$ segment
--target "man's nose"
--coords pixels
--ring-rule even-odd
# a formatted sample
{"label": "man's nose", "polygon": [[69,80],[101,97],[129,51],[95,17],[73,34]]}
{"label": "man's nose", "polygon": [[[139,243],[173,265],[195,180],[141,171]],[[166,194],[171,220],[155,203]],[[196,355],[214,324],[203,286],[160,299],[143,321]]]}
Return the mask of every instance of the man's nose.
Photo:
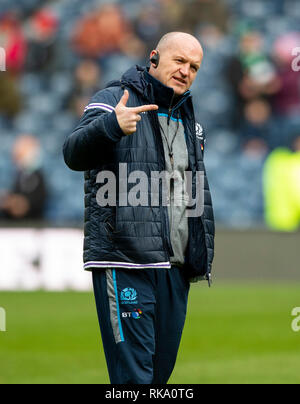
{"label": "man's nose", "polygon": [[189,72],[189,65],[186,64],[186,65],[181,66],[180,71],[180,73],[183,74],[181,75],[185,77],[188,76]]}

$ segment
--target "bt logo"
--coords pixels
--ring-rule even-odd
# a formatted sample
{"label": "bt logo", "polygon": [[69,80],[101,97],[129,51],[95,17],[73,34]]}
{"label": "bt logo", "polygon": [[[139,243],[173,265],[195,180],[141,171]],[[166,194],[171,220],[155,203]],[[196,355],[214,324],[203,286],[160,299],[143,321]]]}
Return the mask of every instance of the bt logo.
{"label": "bt logo", "polygon": [[140,309],[136,309],[132,312],[123,312],[122,314],[122,318],[127,318],[140,319],[142,314],[142,311]]}

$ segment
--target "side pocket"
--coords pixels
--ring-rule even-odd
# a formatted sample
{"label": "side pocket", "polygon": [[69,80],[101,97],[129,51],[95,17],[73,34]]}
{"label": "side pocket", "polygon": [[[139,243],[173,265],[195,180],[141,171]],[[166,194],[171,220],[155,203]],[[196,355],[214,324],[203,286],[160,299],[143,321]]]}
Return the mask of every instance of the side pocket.
{"label": "side pocket", "polygon": [[113,207],[109,209],[111,210],[106,214],[104,221],[105,229],[107,233],[108,239],[113,242],[114,240],[114,235],[118,234],[119,232],[117,229],[117,207]]}
{"label": "side pocket", "polygon": [[113,215],[109,215],[105,218],[104,222],[105,226],[106,233],[107,231],[107,236],[110,241],[113,241],[113,235],[115,227],[114,224],[114,219]]}

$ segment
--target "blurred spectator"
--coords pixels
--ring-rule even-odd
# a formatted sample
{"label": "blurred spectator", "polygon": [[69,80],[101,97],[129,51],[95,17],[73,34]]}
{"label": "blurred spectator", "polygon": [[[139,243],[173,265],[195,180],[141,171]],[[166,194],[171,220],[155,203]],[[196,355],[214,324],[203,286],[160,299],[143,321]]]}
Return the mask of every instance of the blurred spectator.
{"label": "blurred spectator", "polygon": [[41,9],[35,13],[28,19],[26,32],[28,41],[28,49],[25,67],[27,71],[33,72],[48,71],[52,72],[53,68],[53,63],[55,60],[55,42],[57,31],[59,24],[57,17],[48,9]]}
{"label": "blurred spectator", "polygon": [[15,117],[21,110],[22,105],[21,98],[19,92],[18,85],[18,81],[8,72],[0,72],[0,116],[4,117],[5,119],[9,120]]}
{"label": "blurred spectator", "polygon": [[120,43],[120,49],[122,53],[130,59],[133,63],[137,63],[138,64],[143,58],[146,53],[146,47],[144,43],[135,35],[133,34],[129,34],[122,39]]}
{"label": "blurred spectator", "polygon": [[241,133],[243,146],[244,150],[247,154],[252,153],[250,154],[266,155],[269,150],[269,145],[272,144],[272,121],[271,108],[268,102],[262,99],[255,99],[246,104],[244,110],[244,121],[241,127]]}
{"label": "blurred spectator", "polygon": [[107,54],[108,53],[120,51],[121,45],[126,38],[128,38],[132,32],[131,25],[125,18],[119,6],[114,4],[105,4],[98,10],[84,16],[77,24],[73,34],[72,41],[73,48],[80,56],[94,58],[98,58]]}
{"label": "blurred spectator", "polygon": [[135,31],[138,37],[145,43],[146,48],[146,53],[150,54],[151,50],[153,50],[156,45],[161,37],[162,33],[162,16],[159,7],[152,4],[144,6],[138,16],[134,22]]}
{"label": "blurred spectator", "polygon": [[94,61],[89,59],[85,59],[79,63],[75,70],[73,82],[74,82],[73,87],[72,93],[70,97],[69,107],[73,111],[75,115],[79,118],[83,115],[84,109],[89,102],[91,97],[98,91],[101,89],[101,69],[99,65]]}
{"label": "blurred spectator", "polygon": [[228,81],[231,86],[236,99],[236,106],[233,118],[233,124],[235,127],[240,125],[240,120],[242,116],[246,103],[250,100],[261,98],[268,100],[279,90],[279,82],[275,68],[263,50],[263,37],[259,32],[249,31],[242,34],[240,41],[240,47],[239,54],[231,58],[226,69],[226,74]]}
{"label": "blurred spectator", "polygon": [[11,13],[6,15],[0,19],[0,47],[5,48],[6,58],[6,68],[10,73],[12,75],[16,76],[23,72],[26,55],[27,46],[26,41],[24,35],[22,31],[22,27],[20,22],[15,14]]}
{"label": "blurred spectator", "polygon": [[41,219],[43,217],[47,194],[44,177],[40,165],[40,147],[36,138],[30,135],[22,135],[17,140],[13,149],[13,158],[17,168],[17,173],[13,187],[9,193],[2,193],[0,200],[0,216],[9,219],[17,220],[18,219]]}
{"label": "blurred spectator", "polygon": [[182,25],[184,9],[186,6],[183,1],[173,0],[158,0],[159,4],[160,4],[161,22],[164,32],[168,32],[180,30],[183,30]]}
{"label": "blurred spectator", "polygon": [[253,159],[257,159],[260,160],[266,156],[267,156],[269,149],[267,143],[261,138],[257,137],[253,137],[244,142],[243,149],[243,154]]}
{"label": "blurred spectator", "polygon": [[0,115],[6,119],[9,120],[15,117],[21,110],[21,99],[18,87],[18,77],[23,71],[26,52],[26,42],[22,32],[21,25],[17,17],[13,12],[0,18],[0,47],[5,50],[5,64],[6,72],[0,72]]}
{"label": "blurred spectator", "polygon": [[292,66],[293,60],[295,57],[293,54],[293,49],[300,47],[300,32],[297,33],[292,33],[283,35],[276,40],[273,51],[275,61],[278,67],[278,71],[280,86],[278,91],[274,98],[274,106],[275,110],[279,115],[284,116],[299,115],[300,107],[300,73],[293,71]]}
{"label": "blurred spectator", "polygon": [[223,0],[193,0],[188,2],[188,4],[183,0],[184,10],[182,16],[182,29],[185,31],[194,31],[200,26],[204,24],[208,24],[216,26],[223,33],[228,31],[229,13],[228,8],[226,4]]}
{"label": "blurred spectator", "polygon": [[265,164],[264,171],[264,185],[265,207],[265,219],[267,224],[271,229],[281,231],[296,231],[300,226],[300,132],[295,137],[292,143],[292,150],[285,148],[279,148],[273,151],[268,158]]}
{"label": "blurred spectator", "polygon": [[220,48],[218,47],[222,46],[222,41],[224,41],[225,36],[221,29],[215,25],[211,24],[202,24],[199,28],[198,36],[202,43],[205,48],[220,53]]}

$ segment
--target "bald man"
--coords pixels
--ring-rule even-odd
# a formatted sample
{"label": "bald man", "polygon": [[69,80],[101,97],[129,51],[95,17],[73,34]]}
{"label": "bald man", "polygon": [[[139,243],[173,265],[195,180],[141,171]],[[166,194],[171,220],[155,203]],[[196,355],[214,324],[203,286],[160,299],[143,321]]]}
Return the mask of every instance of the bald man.
{"label": "bald man", "polygon": [[[190,283],[197,280],[211,280],[211,270],[214,253],[214,218],[210,192],[203,161],[204,149],[204,132],[202,126],[196,122],[190,90],[202,63],[203,51],[199,41],[187,33],[174,32],[164,36],[150,55],[150,66],[146,68],[138,66],[131,68],[120,80],[110,83],[105,90],[98,92],[85,109],[84,114],[78,126],[66,140],[64,147],[65,162],[72,170],[85,171],[85,222],[84,269],[92,272],[95,298],[105,354],[111,383],[116,384],[167,384],[174,367],[185,321]],[[197,209],[197,203],[191,203],[203,194],[202,209]],[[203,180],[202,189],[198,187],[197,178],[202,175]]]}

